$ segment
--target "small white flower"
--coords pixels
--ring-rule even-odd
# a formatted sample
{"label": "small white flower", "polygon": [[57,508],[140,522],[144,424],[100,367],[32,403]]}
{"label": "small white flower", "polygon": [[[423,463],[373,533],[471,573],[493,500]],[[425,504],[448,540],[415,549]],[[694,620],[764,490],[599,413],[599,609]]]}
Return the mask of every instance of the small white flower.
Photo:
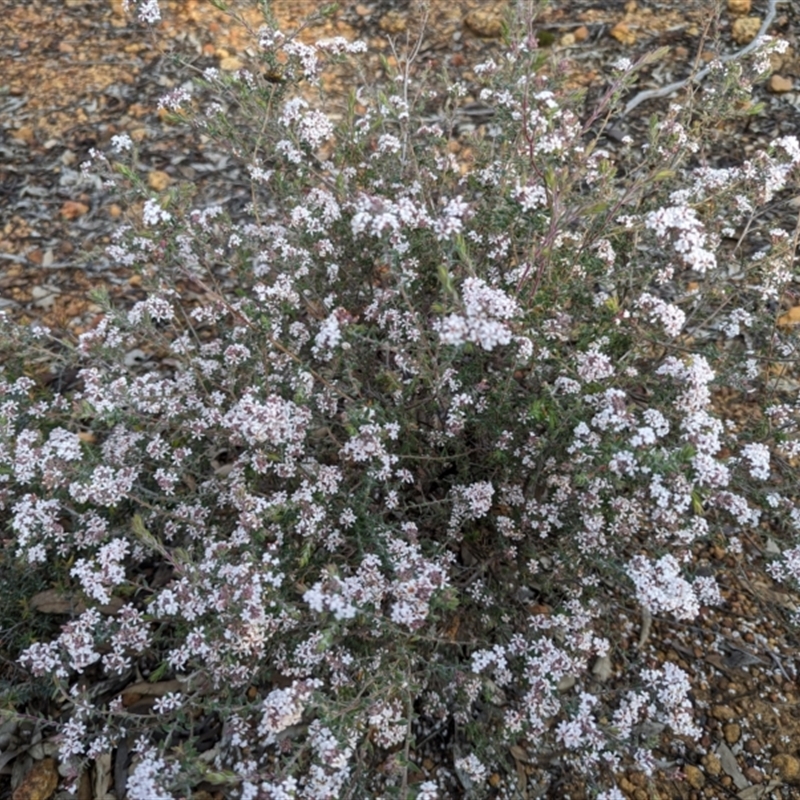
{"label": "small white flower", "polygon": [[127,134],[121,134],[119,135],[112,136],[111,141],[112,149],[118,153],[132,149],[133,145],[131,137]]}
{"label": "small white flower", "polygon": [[165,210],[153,199],[148,199],[145,203],[143,209],[143,221],[146,226],[150,227],[156,225],[160,222],[169,222],[172,218],[171,214]]}

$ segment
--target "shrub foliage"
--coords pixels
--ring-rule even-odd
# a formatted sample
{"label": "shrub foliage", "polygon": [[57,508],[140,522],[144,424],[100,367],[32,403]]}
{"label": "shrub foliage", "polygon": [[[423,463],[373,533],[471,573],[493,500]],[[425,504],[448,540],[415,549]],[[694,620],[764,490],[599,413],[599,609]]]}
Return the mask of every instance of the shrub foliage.
{"label": "shrub foliage", "polygon": [[[22,647],[18,660],[31,676],[51,680],[66,710],[57,722],[62,754],[76,776],[99,756],[125,744],[135,752],[127,788],[131,800],[180,797],[209,782],[233,798],[514,796],[519,753],[535,765],[540,783],[584,771],[596,796],[616,798],[615,778],[625,766],[653,769],[655,754],[697,734],[687,673],[652,657],[658,647],[643,634],[653,617],[686,621],[723,600],[715,579],[698,568],[698,552],[711,541],[736,553],[763,518],[789,540],[800,523],[790,475],[798,457],[797,406],[781,392],[796,350],[796,331],[776,321],[794,272],[792,235],[758,226],[759,211],[795,178],[800,146],[789,136],[731,168],[711,168],[696,154],[713,118],[690,103],[653,122],[647,144],[627,142],[615,158],[604,149],[602,133],[642,64],[619,63],[599,107],[587,110],[536,43],[530,7],[520,4],[502,61],[480,65],[480,101],[495,110],[490,127],[466,138],[457,156],[449,135],[465,87],[448,86],[437,123],[422,118],[432,88],[412,77],[413,47],[381,90],[360,89],[336,123],[308,96],[326,60],[358,57],[359,45],[335,39],[311,45],[276,30],[267,12],[252,67],[229,75],[207,69],[194,97],[180,89],[163,102],[248,169],[253,199],[244,221],[223,206],[196,206],[190,188],[155,195],[139,174],[135,145],[123,135],[90,165],[140,205],[136,222],[121,228],[108,252],[113,261],[141,270],[149,296],[127,311],[110,309],[94,328],[55,349],[50,331],[3,324],[0,384],[0,502],[21,570],[46,569],[84,604],[60,629]],[[741,88],[766,75],[767,41],[755,56],[718,66],[701,90],[717,112],[746,113]],[[713,399],[725,387],[761,403],[763,415],[734,425]],[[119,691],[140,680],[156,688],[133,708],[123,703]],[[781,581],[796,578],[796,552],[788,549],[770,568]],[[436,745],[441,769],[424,775],[420,759]]]}

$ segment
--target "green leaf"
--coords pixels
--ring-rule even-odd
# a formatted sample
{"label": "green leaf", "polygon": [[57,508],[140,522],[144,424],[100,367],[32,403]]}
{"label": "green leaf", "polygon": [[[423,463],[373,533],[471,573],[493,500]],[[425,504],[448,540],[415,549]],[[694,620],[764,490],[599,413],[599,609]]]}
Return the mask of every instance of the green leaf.
{"label": "green leaf", "polygon": [[337,628],[329,628],[323,631],[320,639],[315,647],[315,653],[324,653],[334,644],[337,638],[340,633]]}
{"label": "green leaf", "polygon": [[307,540],[304,545],[301,553],[299,559],[299,567],[302,568],[306,567],[310,561],[310,559],[314,549],[314,545],[311,540]]}
{"label": "green leaf", "polygon": [[455,244],[456,250],[460,258],[467,266],[472,267],[472,261],[469,254],[467,242],[464,236],[460,234],[458,234],[455,239]]}
{"label": "green leaf", "polygon": [[610,206],[609,202],[598,202],[588,206],[583,209],[583,214],[586,216],[593,216],[598,215],[607,211]]}
{"label": "green leaf", "polygon": [[438,276],[443,288],[446,293],[457,298],[457,294],[452,277],[446,266],[442,264],[437,268]]}
{"label": "green leaf", "polygon": [[241,778],[236,773],[224,771],[212,771],[210,770],[205,772],[203,776],[205,780],[214,785],[233,784],[237,784],[241,782]]}
{"label": "green leaf", "polygon": [[153,683],[158,681],[166,675],[170,668],[167,661],[162,662],[153,670],[148,678],[148,681]]}
{"label": "green leaf", "polygon": [[550,31],[542,30],[537,30],[535,34],[537,41],[538,47],[549,47],[553,45],[556,39],[556,34]]}
{"label": "green leaf", "polygon": [[163,556],[168,557],[166,549],[156,537],[152,533],[148,531],[144,524],[142,517],[138,514],[134,514],[131,520],[131,527],[132,531],[137,538],[146,545]]}

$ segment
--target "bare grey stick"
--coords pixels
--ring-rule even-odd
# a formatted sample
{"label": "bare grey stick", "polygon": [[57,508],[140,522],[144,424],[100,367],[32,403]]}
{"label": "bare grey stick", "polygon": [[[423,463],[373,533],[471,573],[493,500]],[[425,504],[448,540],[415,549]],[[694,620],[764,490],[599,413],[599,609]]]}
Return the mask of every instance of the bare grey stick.
{"label": "bare grey stick", "polygon": [[[624,117],[641,103],[647,100],[668,95],[683,88],[693,82],[699,82],[711,71],[711,67],[707,66],[702,70],[686,79],[670,84],[659,89],[641,91],[628,102],[619,117]],[[774,19],[778,2],[782,2],[786,0],[770,0],[767,12],[758,33],[748,45],[734,53],[720,57],[719,62],[726,63],[741,58],[754,50],[758,45]]]}

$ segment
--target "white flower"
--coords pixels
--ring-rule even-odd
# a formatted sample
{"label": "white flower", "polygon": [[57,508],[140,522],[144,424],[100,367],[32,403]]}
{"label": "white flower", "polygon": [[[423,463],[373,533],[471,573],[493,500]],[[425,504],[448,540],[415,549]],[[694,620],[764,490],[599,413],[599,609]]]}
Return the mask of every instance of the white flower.
{"label": "white flower", "polygon": [[140,21],[151,24],[155,24],[156,22],[160,21],[161,17],[158,0],[143,0],[138,10],[138,17]]}
{"label": "white flower", "polygon": [[290,687],[283,689],[275,689],[269,693],[262,703],[262,718],[258,731],[265,739],[264,744],[268,745],[274,743],[276,735],[287,728],[300,722],[303,712],[315,689],[319,688],[323,684],[318,680],[293,681]]}
{"label": "white flower", "polygon": [[165,714],[177,709],[181,707],[183,703],[182,695],[178,692],[169,692],[162,697],[158,698],[154,704],[153,708],[156,713]]}
{"label": "white flower", "polygon": [[491,351],[498,345],[510,344],[512,337],[512,329],[501,320],[510,320],[522,312],[518,303],[500,290],[489,286],[482,280],[475,278],[469,278],[464,282],[463,297],[466,314],[452,314],[437,322],[434,326],[444,343],[458,345],[468,342],[476,343],[486,350]]}
{"label": "white flower", "polygon": [[337,311],[333,311],[321,324],[319,330],[315,337],[312,351],[314,355],[323,360],[330,360],[333,356],[335,348],[341,344],[342,340],[342,333],[340,321],[340,317]]}
{"label": "white flower", "polygon": [[660,322],[668,336],[678,336],[686,321],[685,313],[678,307],[648,293],[643,293],[640,297],[637,304],[640,309],[648,314],[651,322]]}
{"label": "white flower", "polygon": [[577,368],[578,374],[582,381],[587,382],[596,382],[611,377],[614,373],[614,367],[610,357],[600,352],[598,345],[592,345],[586,352],[580,353],[576,356]]}
{"label": "white flower", "polygon": [[174,768],[168,768],[165,762],[152,751],[144,753],[141,759],[129,774],[127,781],[127,795],[130,800],[174,800],[174,796],[163,789],[162,784],[174,772]]}
{"label": "white flower", "polygon": [[487,767],[473,754],[455,760],[455,767],[457,771],[466,775],[471,782],[475,783],[481,783],[485,780],[489,773]]}
{"label": "white flower", "polygon": [[168,222],[172,219],[172,215],[161,207],[155,200],[150,199],[145,202],[143,209],[143,221],[146,226],[150,227],[162,222]]}
{"label": "white flower", "polygon": [[119,135],[112,136],[111,141],[112,149],[118,153],[132,149],[133,143],[129,135],[127,134],[121,134]]}
{"label": "white flower", "polygon": [[180,87],[165,95],[159,99],[158,109],[167,109],[173,111],[179,111],[183,105],[189,102],[191,95],[188,89]]}
{"label": "white flower", "polygon": [[671,612],[678,619],[690,620],[695,618],[699,612],[699,604],[698,599],[691,585],[682,577],[679,565],[674,556],[667,555],[654,562],[641,555],[635,557],[628,563],[627,572],[635,584],[637,599],[652,613]]}
{"label": "white flower", "polygon": [[770,453],[769,449],[766,445],[759,443],[752,443],[742,447],[742,456],[750,463],[750,475],[754,478],[761,480],[767,480],[770,475]]}

